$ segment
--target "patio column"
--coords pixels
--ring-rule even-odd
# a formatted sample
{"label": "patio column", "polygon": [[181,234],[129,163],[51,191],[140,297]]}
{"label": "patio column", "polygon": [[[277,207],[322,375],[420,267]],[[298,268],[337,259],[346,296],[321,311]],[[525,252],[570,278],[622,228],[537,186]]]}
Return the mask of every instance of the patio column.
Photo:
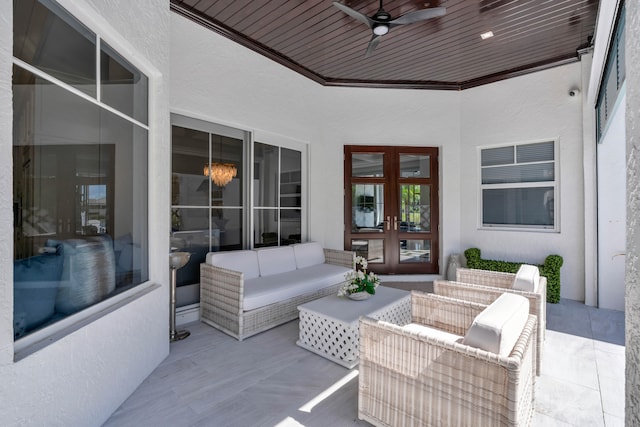
{"label": "patio column", "polygon": [[626,2],[626,28],[625,32],[626,40],[625,52],[626,56],[626,70],[627,100],[626,113],[627,157],[628,161],[627,172],[627,216],[626,281],[625,313],[626,359],[625,389],[626,393],[625,425],[640,425],[640,372],[638,368],[640,362],[640,205],[640,74],[632,71],[640,69],[640,4],[636,1]]}

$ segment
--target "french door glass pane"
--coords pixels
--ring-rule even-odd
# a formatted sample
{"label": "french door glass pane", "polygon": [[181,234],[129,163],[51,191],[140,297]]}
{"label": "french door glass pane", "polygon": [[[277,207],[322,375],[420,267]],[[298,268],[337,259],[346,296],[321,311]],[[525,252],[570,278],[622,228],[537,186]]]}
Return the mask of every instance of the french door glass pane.
{"label": "french door glass pane", "polygon": [[[41,1],[29,0],[13,1],[14,12],[13,27],[13,48],[14,56],[89,95],[95,98],[96,94],[96,35],[67,13],[54,2],[47,2],[46,8]],[[147,98],[144,102],[146,107]]]}
{"label": "french door glass pane", "polygon": [[259,207],[277,207],[278,198],[279,156],[279,147],[271,145],[256,142],[254,146],[254,206]]}
{"label": "french door glass pane", "polygon": [[364,257],[369,263],[384,263],[384,239],[351,239],[351,247],[352,251],[355,251],[356,255]]}
{"label": "french door glass pane", "polygon": [[383,168],[384,166],[382,153],[352,153],[352,177],[384,177]]}
{"label": "french door glass pane", "polygon": [[400,249],[400,263],[427,263],[431,261],[431,240],[401,240]]}
{"label": "french door glass pane", "polygon": [[400,230],[403,232],[430,232],[431,224],[430,185],[404,184],[400,186],[401,191],[400,198]]}
{"label": "french door glass pane", "polygon": [[530,188],[518,188],[486,189],[482,191],[483,214],[483,225],[520,225],[554,227],[554,187],[532,187]]}
{"label": "french door glass pane", "polygon": [[400,178],[410,178],[415,177],[426,178],[430,178],[430,159],[428,155],[402,154],[400,156]]}
{"label": "french door glass pane", "polygon": [[384,184],[352,184],[352,232],[383,232],[384,220]]}

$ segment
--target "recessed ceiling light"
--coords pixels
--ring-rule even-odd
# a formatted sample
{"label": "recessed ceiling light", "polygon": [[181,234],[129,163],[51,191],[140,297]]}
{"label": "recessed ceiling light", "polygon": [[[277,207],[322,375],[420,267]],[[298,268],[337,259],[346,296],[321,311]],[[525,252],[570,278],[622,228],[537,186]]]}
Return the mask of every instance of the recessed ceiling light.
{"label": "recessed ceiling light", "polygon": [[493,37],[494,35],[491,30],[487,32],[483,33],[480,35],[483,40]]}

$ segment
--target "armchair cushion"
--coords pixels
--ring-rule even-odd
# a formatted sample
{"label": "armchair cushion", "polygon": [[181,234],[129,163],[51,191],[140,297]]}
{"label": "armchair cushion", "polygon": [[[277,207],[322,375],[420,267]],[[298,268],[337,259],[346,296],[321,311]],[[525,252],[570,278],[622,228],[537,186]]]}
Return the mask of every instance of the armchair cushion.
{"label": "armchair cushion", "polygon": [[504,293],[479,314],[475,318],[464,338],[463,343],[486,351],[504,356],[509,356],[516,342],[520,336],[529,316],[529,301],[524,297],[519,295]]}
{"label": "armchair cushion", "polygon": [[513,289],[531,292],[536,292],[539,286],[540,276],[538,267],[532,265],[522,264],[516,274],[512,287]]}

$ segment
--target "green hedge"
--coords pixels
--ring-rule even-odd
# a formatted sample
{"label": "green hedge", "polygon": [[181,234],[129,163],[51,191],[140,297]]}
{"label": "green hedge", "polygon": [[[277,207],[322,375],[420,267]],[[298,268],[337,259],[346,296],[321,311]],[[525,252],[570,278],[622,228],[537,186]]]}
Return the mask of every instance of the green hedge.
{"label": "green hedge", "polygon": [[[560,300],[560,270],[563,263],[563,258],[559,255],[548,255],[542,265],[537,265],[541,275],[547,278],[547,302],[552,303],[558,303]],[[467,267],[469,268],[512,273],[516,273],[521,265],[527,263],[523,262],[513,262],[481,259],[481,250],[477,248],[470,248],[464,251],[467,262]]]}

